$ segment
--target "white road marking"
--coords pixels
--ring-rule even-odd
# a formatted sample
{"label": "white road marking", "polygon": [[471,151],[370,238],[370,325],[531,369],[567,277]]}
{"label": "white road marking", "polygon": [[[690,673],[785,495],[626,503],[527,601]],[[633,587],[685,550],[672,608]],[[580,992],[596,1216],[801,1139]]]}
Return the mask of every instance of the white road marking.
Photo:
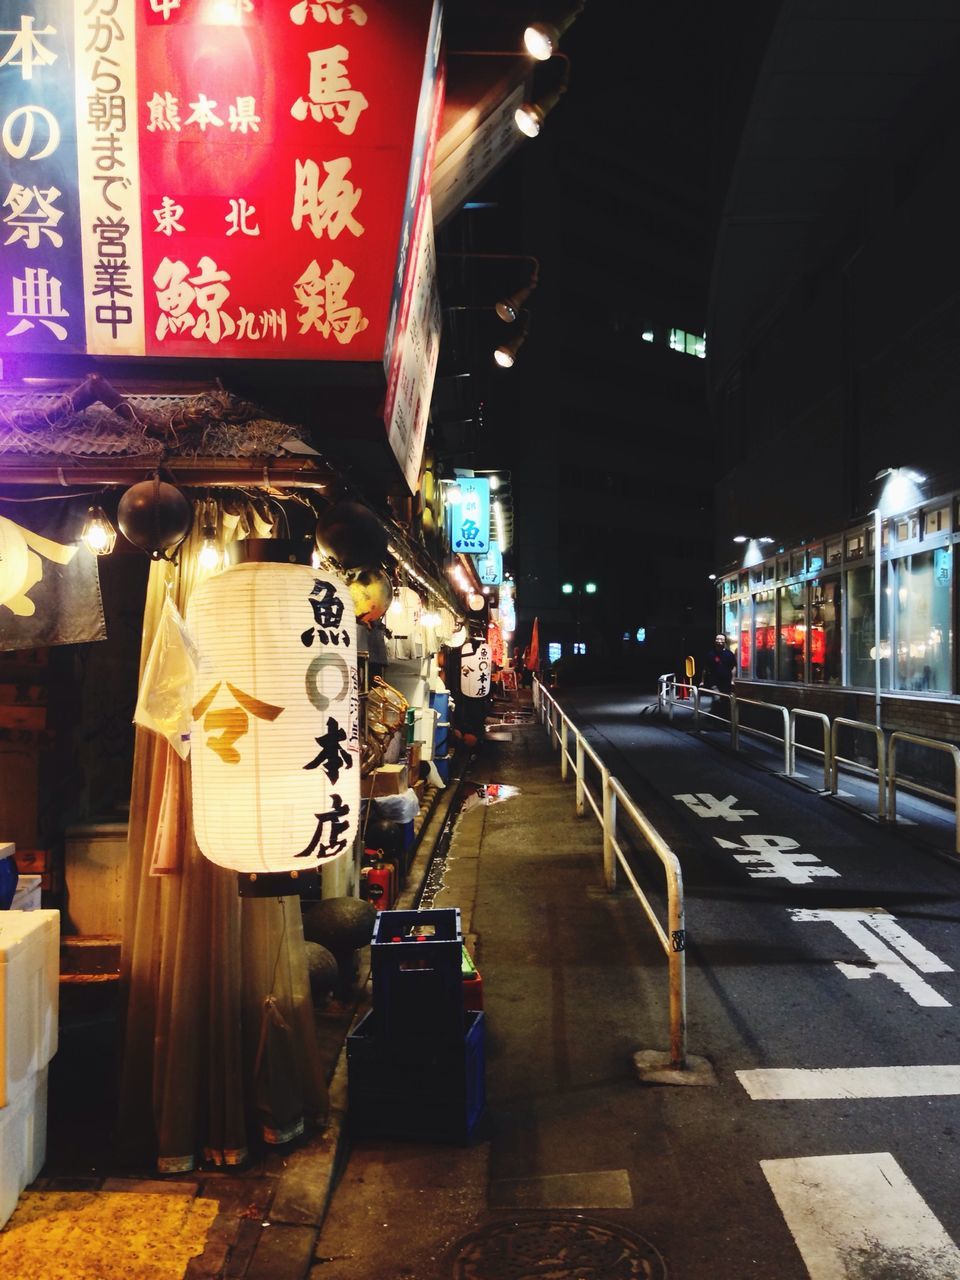
{"label": "white road marking", "polygon": [[[885,977],[898,986],[917,1003],[926,1007],[951,1007],[949,1002],[915,972],[934,973],[953,972],[951,968],[907,933],[897,921],[882,908],[862,908],[858,909],[790,909],[791,918],[797,922],[822,922],[835,924],[873,963],[868,967],[836,961],[835,966],[848,978],[854,980],[867,979],[875,975]],[[896,951],[905,959],[898,959]]]}
{"label": "white road marking", "polygon": [[737,861],[747,866],[750,878],[783,878],[793,885],[810,884],[815,877],[837,877],[840,873],[820,863],[816,855],[791,851],[799,850],[799,842],[787,836],[750,834],[742,837],[742,842],[732,841],[719,837],[714,837],[716,844],[725,849],[750,851],[734,855]]}
{"label": "white road marking", "polygon": [[889,1152],[760,1161],[761,1166],[808,1270],[811,1280],[866,1280],[871,1276],[909,1277],[913,1280],[949,1280],[960,1275],[960,1252]]}
{"label": "white road marking", "polygon": [[960,1065],[918,1065],[851,1068],[825,1068],[819,1069],[775,1068],[736,1071],[737,1077],[750,1097],[755,1100],[800,1100],[861,1099],[953,1095],[960,1094]]}
{"label": "white road marking", "polygon": [[736,796],[729,795],[721,799],[709,793],[675,794],[673,798],[684,803],[700,818],[720,818],[729,822],[741,822],[746,816],[757,816],[757,811],[746,809],[737,810],[733,807],[738,803]]}

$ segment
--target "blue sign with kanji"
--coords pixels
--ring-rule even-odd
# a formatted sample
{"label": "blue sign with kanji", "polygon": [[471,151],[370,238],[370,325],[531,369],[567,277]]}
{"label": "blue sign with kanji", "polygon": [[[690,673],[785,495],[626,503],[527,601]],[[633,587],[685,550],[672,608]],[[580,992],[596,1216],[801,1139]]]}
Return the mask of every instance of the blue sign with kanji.
{"label": "blue sign with kanji", "polygon": [[456,553],[485,554],[490,548],[490,483],[488,477],[460,477],[457,481],[460,498],[451,504],[451,548]]}

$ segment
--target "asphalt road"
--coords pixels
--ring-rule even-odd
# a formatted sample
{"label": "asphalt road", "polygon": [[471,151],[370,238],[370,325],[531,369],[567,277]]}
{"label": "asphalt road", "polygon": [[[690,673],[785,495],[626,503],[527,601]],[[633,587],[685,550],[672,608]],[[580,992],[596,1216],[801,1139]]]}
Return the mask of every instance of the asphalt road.
{"label": "asphalt road", "polygon": [[[486,993],[488,1114],[475,1142],[463,1149],[365,1139],[355,1145],[332,1202],[312,1274],[338,1280],[502,1280],[547,1274],[559,1280],[665,1274],[679,1280],[959,1280],[960,1150],[956,1099],[960,1093],[960,864],[917,847],[917,827],[892,830],[775,775],[759,757],[733,756],[715,731],[700,737],[656,719],[623,690],[584,690],[561,694],[564,707],[680,858],[686,893],[687,1052],[708,1062],[715,1082],[702,1086],[640,1084],[633,1069],[634,1051],[667,1048],[666,964],[630,887],[606,894],[600,883],[599,826],[573,816],[572,784],[558,784],[559,766],[539,726],[484,748],[476,781],[519,783],[517,797],[470,815],[454,836],[448,903],[459,902],[469,920]],[[479,1270],[452,1262],[464,1237],[491,1229],[548,1231],[549,1214],[563,1209],[648,1240],[665,1262],[666,1272],[612,1269],[588,1250],[579,1261],[546,1261],[550,1242],[496,1238]],[[651,854],[639,849],[630,862],[663,920],[663,874]]]}
{"label": "asphalt road", "polygon": [[[711,1059],[728,1107],[724,1127],[712,1133],[711,1105],[684,1089],[664,1096],[664,1124],[684,1139],[684,1159],[703,1158],[705,1192],[714,1197],[727,1177],[731,1204],[745,1204],[732,1188],[769,1185],[811,1276],[960,1277],[960,1162],[956,1101],[960,1086],[960,862],[916,847],[910,828],[893,830],[732,755],[719,731],[699,738],[682,729],[657,726],[619,691],[577,691],[562,702],[602,758],[682,858],[686,903],[689,1047]],[[709,1259],[697,1248],[690,1275],[708,1274]],[[944,814],[942,846],[950,848],[952,814]],[[844,1271],[829,1271],[824,1253],[844,1258]],[[783,1277],[795,1274],[789,1251],[784,1251]]]}

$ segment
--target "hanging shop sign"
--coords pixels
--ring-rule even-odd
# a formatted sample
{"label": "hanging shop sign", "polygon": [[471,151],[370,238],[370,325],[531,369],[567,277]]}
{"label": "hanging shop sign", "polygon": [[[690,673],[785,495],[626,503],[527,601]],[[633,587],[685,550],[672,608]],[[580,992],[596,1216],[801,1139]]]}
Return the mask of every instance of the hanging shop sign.
{"label": "hanging shop sign", "polygon": [[440,0],[89,0],[45,0],[42,5],[0,0],[0,355],[93,354],[100,356],[196,357],[370,361],[395,369],[424,236],[432,150],[442,88],[436,73]]}
{"label": "hanging shop sign", "polygon": [[502,631],[505,636],[513,635],[516,630],[516,603],[512,582],[507,582],[502,585],[499,595],[499,618]]}
{"label": "hanging shop sign", "polygon": [[485,641],[468,640],[461,648],[460,677],[461,693],[468,698],[483,698],[490,692],[490,679],[492,671],[491,658],[491,646]]}
{"label": "hanging shop sign", "polygon": [[25,650],[60,644],[92,642],[106,638],[97,557],[81,544],[80,538],[88,510],[88,499],[56,501],[0,502],[0,651]]}
{"label": "hanging shop sign", "polygon": [[441,4],[434,5],[425,52],[408,183],[404,206],[397,267],[394,278],[384,352],[384,365],[387,382],[383,414],[390,445],[412,493],[417,491],[425,443],[427,419],[439,353],[441,322],[433,216],[430,194],[444,93],[444,65],[441,58]]}
{"label": "hanging shop sign", "polygon": [[503,581],[503,559],[501,550],[496,542],[491,541],[487,552],[483,555],[474,557],[479,579],[482,585],[497,586]]}
{"label": "hanging shop sign", "polygon": [[456,482],[459,493],[457,500],[450,503],[448,508],[450,521],[450,544],[454,552],[476,554],[486,553],[490,544],[490,492],[489,479],[485,477],[459,477]]}
{"label": "hanging shop sign", "polygon": [[198,654],[191,733],[194,832],[201,852],[214,863],[246,873],[309,870],[349,853],[357,827],[359,800],[359,704],[354,606],[344,581],[302,565],[254,562],[235,566],[208,579],[193,592],[186,617]]}

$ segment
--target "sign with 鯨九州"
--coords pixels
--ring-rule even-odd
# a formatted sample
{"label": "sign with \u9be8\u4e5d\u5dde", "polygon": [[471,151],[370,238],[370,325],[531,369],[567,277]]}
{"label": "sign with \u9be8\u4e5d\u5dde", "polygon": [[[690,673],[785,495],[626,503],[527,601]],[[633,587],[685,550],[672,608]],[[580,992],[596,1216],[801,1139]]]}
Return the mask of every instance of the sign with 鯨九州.
{"label": "sign with \u9be8\u4e5d\u5dde", "polygon": [[385,362],[394,369],[421,249],[438,101],[439,2],[425,0],[93,0],[79,5],[66,0],[0,1],[0,356],[91,353],[98,356],[197,357]]}

